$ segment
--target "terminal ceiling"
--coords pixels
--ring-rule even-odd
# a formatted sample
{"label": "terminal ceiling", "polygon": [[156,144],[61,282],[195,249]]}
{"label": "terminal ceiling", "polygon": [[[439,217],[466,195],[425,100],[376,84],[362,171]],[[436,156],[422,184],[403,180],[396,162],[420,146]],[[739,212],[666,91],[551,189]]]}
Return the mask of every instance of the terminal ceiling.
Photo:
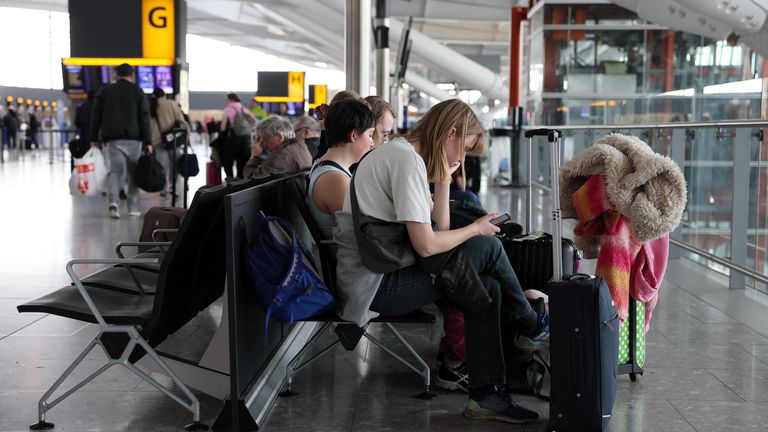
{"label": "terminal ceiling", "polygon": [[[188,32],[257,50],[313,66],[322,63],[343,70],[344,44],[344,18],[345,0],[188,0]],[[484,66],[505,79],[508,75],[509,16],[511,7],[527,5],[528,0],[389,0],[391,18],[403,22],[413,16],[413,28],[435,41],[445,45],[468,59]],[[642,17],[672,28],[697,33],[712,31],[712,25],[700,26],[702,18],[718,26],[714,38],[723,37],[732,31],[742,35],[742,41],[763,55],[768,56],[768,25],[761,21],[749,27],[740,24],[745,17],[735,17],[742,11],[758,11],[758,15],[768,10],[768,0],[614,0],[615,3],[637,12]],[[411,57],[408,70],[422,76],[433,82],[456,81],[450,70],[433,68],[416,56]],[[0,6],[35,8],[67,12],[67,0],[0,0]],[[559,0],[552,3],[609,3],[605,1],[580,2]],[[727,12],[726,3],[737,8],[734,13]],[[678,12],[659,14],[660,10],[669,12],[673,8]],[[391,44],[393,58],[397,47]]]}

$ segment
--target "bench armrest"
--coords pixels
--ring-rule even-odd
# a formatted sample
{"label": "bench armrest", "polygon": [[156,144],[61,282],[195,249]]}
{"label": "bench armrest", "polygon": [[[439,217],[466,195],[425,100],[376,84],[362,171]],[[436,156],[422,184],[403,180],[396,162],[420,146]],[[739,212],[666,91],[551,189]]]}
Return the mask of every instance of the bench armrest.
{"label": "bench armrest", "polygon": [[125,259],[125,258],[121,250],[125,247],[153,246],[160,247],[164,254],[165,250],[164,247],[167,247],[171,245],[171,242],[155,242],[157,241],[149,242],[126,242],[118,242],[115,248],[116,254],[120,259]]}
{"label": "bench armrest", "polygon": [[167,234],[174,233],[174,234],[178,232],[178,229],[160,228],[159,229],[155,229],[152,233],[151,237],[154,242],[158,242],[159,241],[157,237],[158,234],[166,233]]}
{"label": "bench armrest", "polygon": [[[156,258],[132,258],[122,259],[118,258],[116,259],[75,259],[68,262],[66,266],[66,271],[75,285],[86,304],[100,325],[106,326],[107,324],[103,317],[90,296],[85,289],[79,276],[74,271],[74,266],[82,264],[108,264],[112,265],[121,264],[156,264],[160,261]],[[142,295],[144,294],[142,289]]]}

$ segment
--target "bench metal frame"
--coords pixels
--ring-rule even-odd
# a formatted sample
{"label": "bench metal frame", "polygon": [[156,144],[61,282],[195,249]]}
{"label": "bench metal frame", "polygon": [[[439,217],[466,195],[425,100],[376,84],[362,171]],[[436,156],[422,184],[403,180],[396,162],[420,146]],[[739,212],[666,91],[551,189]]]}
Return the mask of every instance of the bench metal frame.
{"label": "bench metal frame", "polygon": [[[305,344],[286,367],[286,390],[279,395],[285,397],[297,395],[292,389],[293,376],[333,349],[342,341],[338,338],[306,360],[299,363],[316,341],[330,329],[333,324],[354,325],[346,321],[329,321],[323,323],[317,331]],[[368,332],[366,327],[362,336],[366,338],[403,364],[411,369],[423,378],[425,391],[416,396],[419,398],[430,399],[435,396],[431,391],[431,371],[429,366],[393,325],[389,322],[383,321],[384,326],[389,330],[414,358],[419,366],[416,366],[390,349],[382,342]]]}
{"label": "bench metal frame", "polygon": [[[115,259],[77,259],[69,261],[66,266],[67,272],[100,327],[99,332],[38,401],[38,423],[30,426],[30,430],[45,430],[54,428],[54,424],[45,421],[45,413],[111,367],[120,364],[153,386],[187,410],[193,414],[193,423],[187,426],[186,430],[204,430],[208,428],[200,423],[200,406],[199,401],[183,381],[179,378],[140,334],[136,325],[116,325],[107,323],[95,303],[86,290],[81,280],[74,271],[74,266],[84,264],[130,265],[135,264],[157,264],[159,260],[155,258],[119,258]],[[53,400],[49,401],[55,392],[97,345],[102,349],[109,359],[106,364]],[[137,347],[141,347],[190,401],[187,402],[130,362],[129,357]],[[126,334],[128,341],[120,354],[112,353],[102,340],[114,334]]]}

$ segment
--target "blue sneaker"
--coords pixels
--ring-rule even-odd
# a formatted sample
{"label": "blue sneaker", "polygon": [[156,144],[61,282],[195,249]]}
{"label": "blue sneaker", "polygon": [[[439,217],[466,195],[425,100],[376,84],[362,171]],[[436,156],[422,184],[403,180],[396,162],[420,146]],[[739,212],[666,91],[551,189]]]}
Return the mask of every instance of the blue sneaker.
{"label": "blue sneaker", "polygon": [[536,421],[540,418],[537,413],[517,405],[502,387],[495,387],[493,391],[477,399],[471,397],[463,413],[465,418],[477,420],[491,420],[516,424],[528,424]]}
{"label": "blue sneaker", "polygon": [[550,330],[548,314],[538,313],[538,330],[532,335],[517,335],[514,340],[515,346],[521,350],[530,352],[548,348],[549,346],[549,334]]}

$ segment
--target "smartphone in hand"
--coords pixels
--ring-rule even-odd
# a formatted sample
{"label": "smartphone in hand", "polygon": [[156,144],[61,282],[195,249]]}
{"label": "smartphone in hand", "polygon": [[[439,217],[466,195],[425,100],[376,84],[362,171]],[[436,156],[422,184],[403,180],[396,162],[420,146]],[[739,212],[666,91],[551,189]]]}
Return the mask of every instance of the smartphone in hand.
{"label": "smartphone in hand", "polygon": [[496,226],[499,226],[511,220],[511,218],[509,214],[505,213],[491,220],[490,223]]}

